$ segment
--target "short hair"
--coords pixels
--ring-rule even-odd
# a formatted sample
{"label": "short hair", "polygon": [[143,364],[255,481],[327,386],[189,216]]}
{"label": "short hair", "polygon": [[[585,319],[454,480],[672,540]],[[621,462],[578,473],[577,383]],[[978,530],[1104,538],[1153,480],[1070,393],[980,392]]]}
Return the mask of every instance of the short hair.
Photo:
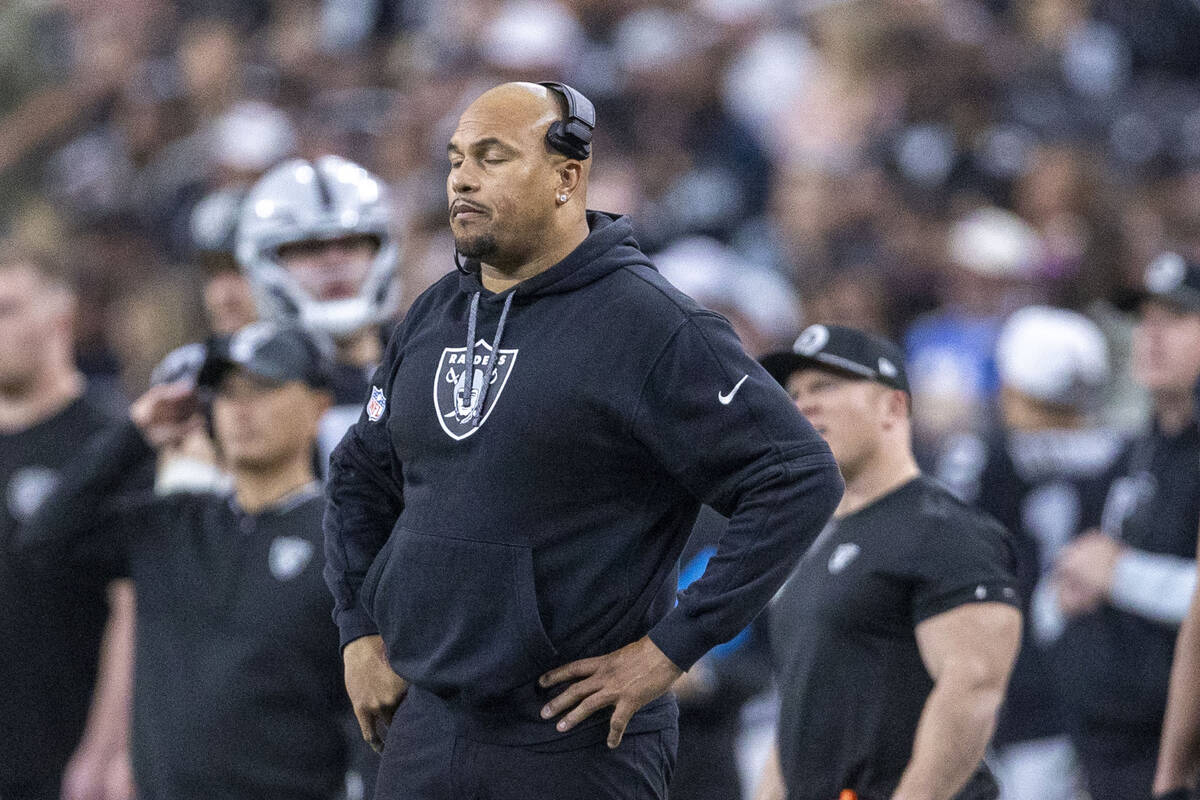
{"label": "short hair", "polygon": [[24,247],[10,240],[0,241],[0,271],[25,268],[31,270],[45,286],[74,293],[76,287],[76,276],[59,254],[52,251]]}

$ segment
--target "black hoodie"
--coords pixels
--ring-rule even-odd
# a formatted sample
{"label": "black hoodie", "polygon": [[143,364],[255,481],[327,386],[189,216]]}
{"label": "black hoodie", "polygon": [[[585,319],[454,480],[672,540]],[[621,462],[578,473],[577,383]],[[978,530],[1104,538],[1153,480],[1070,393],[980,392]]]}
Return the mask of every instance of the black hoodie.
{"label": "black hoodie", "polygon": [[[709,649],[733,637],[760,612],[825,523],[840,499],[842,484],[832,454],[775,381],[743,350],[729,323],[673,288],[639,251],[627,219],[589,212],[590,236],[556,266],[497,295],[482,288],[476,269],[447,275],[417,299],[390,343],[362,416],[333,453],[325,516],[327,573],[343,645],[366,634],[381,633],[395,672],[446,700],[470,735],[490,742],[527,743],[563,737],[536,714],[549,695],[535,685],[539,674],[568,661],[608,653],[647,635],[679,668],[687,669]],[[704,575],[676,597],[676,564],[702,501],[732,519]],[[644,707],[627,728],[631,733],[672,724],[674,705],[668,697]],[[602,738],[599,714],[576,732]],[[475,364],[470,395],[462,376],[467,360]]]}

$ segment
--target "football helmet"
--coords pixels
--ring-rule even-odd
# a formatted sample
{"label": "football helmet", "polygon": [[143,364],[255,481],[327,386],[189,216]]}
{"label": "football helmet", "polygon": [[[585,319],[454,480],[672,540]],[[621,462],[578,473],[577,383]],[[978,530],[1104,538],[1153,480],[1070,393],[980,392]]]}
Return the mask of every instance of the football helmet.
{"label": "football helmet", "polygon": [[[397,272],[399,245],[393,230],[392,212],[384,183],[361,166],[340,157],[329,155],[313,160],[290,159],[269,170],[251,189],[241,207],[236,235],[235,254],[254,291],[261,312],[266,318],[292,320],[303,326],[320,330],[336,338],[344,338],[370,324],[382,321],[394,311],[399,295]],[[279,259],[280,248],[290,244],[338,239],[358,234],[375,237],[379,245],[354,296],[331,298],[316,297]]]}

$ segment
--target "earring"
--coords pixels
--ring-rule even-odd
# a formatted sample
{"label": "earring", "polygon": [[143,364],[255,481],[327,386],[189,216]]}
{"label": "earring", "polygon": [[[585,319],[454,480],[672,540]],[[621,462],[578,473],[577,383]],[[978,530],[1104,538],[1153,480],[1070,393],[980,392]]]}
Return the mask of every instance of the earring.
{"label": "earring", "polygon": [[563,203],[567,202],[568,198],[568,196],[564,194],[559,194],[558,199],[559,203]]}

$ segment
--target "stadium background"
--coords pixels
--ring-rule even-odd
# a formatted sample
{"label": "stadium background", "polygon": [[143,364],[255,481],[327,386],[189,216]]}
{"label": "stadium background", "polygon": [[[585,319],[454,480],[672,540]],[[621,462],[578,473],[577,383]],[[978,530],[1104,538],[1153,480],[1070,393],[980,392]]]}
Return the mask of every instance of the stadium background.
{"label": "stadium background", "polygon": [[[411,298],[451,265],[443,196],[444,144],[465,101],[498,80],[520,77],[571,81],[596,101],[600,120],[591,206],[632,214],[641,240],[688,289],[735,318],[751,351],[787,342],[803,322],[838,320],[905,337],[922,314],[949,317],[951,340],[987,338],[997,315],[1035,299],[1068,304],[1104,320],[1153,255],[1166,246],[1194,249],[1200,230],[1200,60],[1200,9],[1190,0],[862,0],[700,0],[659,4],[632,0],[397,2],[370,0],[203,2],[196,0],[16,0],[0,10],[0,213],[7,233],[31,247],[59,251],[71,262],[82,283],[81,357],[87,371],[137,392],[160,355],[204,332],[203,292],[209,275],[228,264],[229,225],[239,192],[262,170],[287,154],[339,153],[365,164],[392,184],[403,222],[405,297]],[[948,402],[987,400],[995,384],[979,355],[952,346],[913,366],[922,391],[977,394]],[[953,222],[976,208],[995,205],[1017,213],[1029,229],[1002,220],[966,246],[983,252],[950,257]],[[1121,421],[1137,420],[1139,401],[1126,393],[1113,408]]]}
{"label": "stadium background", "polygon": [[79,359],[88,376],[136,397],[155,363],[173,347],[236,326],[253,312],[229,254],[238,200],[257,175],[286,156],[337,153],[366,165],[390,184],[398,213],[405,304],[452,265],[445,207],[445,144],[462,107],[482,90],[505,79],[563,80],[595,100],[599,116],[590,207],[631,214],[641,242],[678,285],[730,317],[752,353],[787,345],[805,323],[836,322],[878,330],[905,342],[911,361],[921,453],[930,461],[948,434],[993,425],[996,381],[990,348],[1003,317],[1025,304],[1044,302],[1083,310],[1104,327],[1116,361],[1104,419],[1116,429],[1133,430],[1144,420],[1146,401],[1122,376],[1130,322],[1123,311],[1149,260],[1167,247],[1200,256],[1200,6],[1190,0],[703,0],[652,3],[633,0],[409,0],[225,0],[14,0],[0,10],[0,233],[31,249],[55,253],[69,264],[80,286]]}

